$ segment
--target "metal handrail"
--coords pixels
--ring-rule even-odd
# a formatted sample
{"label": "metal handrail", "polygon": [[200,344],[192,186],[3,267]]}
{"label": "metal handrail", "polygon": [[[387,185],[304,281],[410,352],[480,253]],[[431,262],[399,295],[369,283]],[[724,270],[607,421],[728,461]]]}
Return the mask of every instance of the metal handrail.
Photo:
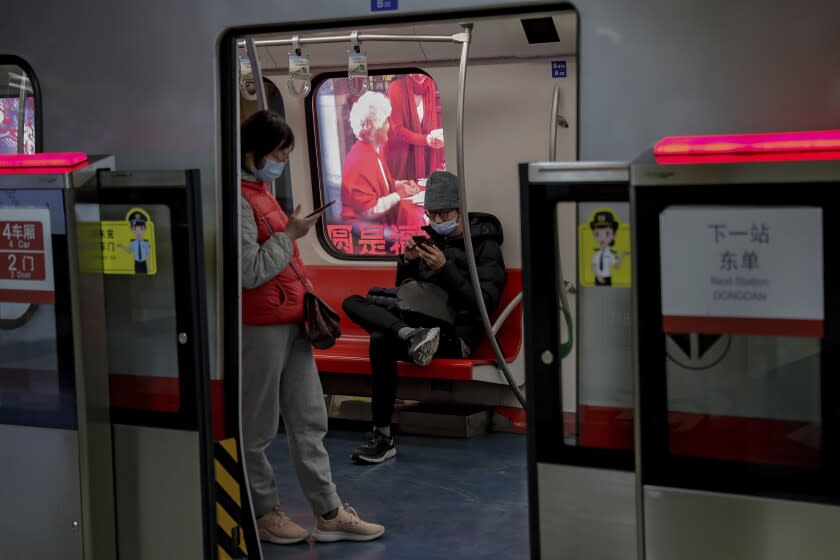
{"label": "metal handrail", "polygon": [[[465,33],[460,33],[452,35],[399,35],[377,34],[358,34],[358,32],[353,32],[346,35],[341,35],[306,37],[298,37],[297,44],[303,45],[308,44],[323,44],[348,42],[352,43],[354,39],[358,41],[396,42],[441,42],[464,43],[469,40]],[[293,39],[270,39],[254,41],[254,46],[281,46],[293,44]],[[245,40],[238,43],[240,47],[245,46]]]}
{"label": "metal handrail", "polygon": [[493,335],[496,335],[503,325],[504,323],[514,310],[522,301],[523,297],[523,293],[520,291],[508,304],[501,312],[492,326]]}
{"label": "metal handrail", "polygon": [[560,89],[558,85],[555,85],[553,93],[551,110],[549,122],[550,126],[549,133],[549,144],[548,161],[556,161],[557,129],[558,125],[557,120],[557,114],[559,107],[559,99]]}
{"label": "metal handrail", "polygon": [[26,98],[29,88],[27,87],[28,77],[23,72],[20,76],[18,103],[17,128],[17,154],[24,154],[25,145],[24,141],[25,137],[25,114]]}
{"label": "metal handrail", "polygon": [[523,408],[526,406],[524,395],[514,380],[495,335],[484,300],[478,275],[470,228],[465,176],[464,153],[464,118],[465,98],[467,63],[472,30],[472,24],[463,24],[464,32],[466,39],[462,44],[462,49],[459,70],[459,85],[457,111],[456,157],[458,173],[458,190],[464,230],[464,242],[470,279],[483,326],[495,355],[498,369],[503,375]]}
{"label": "metal handrail", "polygon": [[251,62],[252,72],[254,79],[258,106],[259,110],[268,110],[267,100],[263,83],[261,65],[258,57],[256,53],[255,42],[252,38],[245,39],[245,46],[249,58]]}

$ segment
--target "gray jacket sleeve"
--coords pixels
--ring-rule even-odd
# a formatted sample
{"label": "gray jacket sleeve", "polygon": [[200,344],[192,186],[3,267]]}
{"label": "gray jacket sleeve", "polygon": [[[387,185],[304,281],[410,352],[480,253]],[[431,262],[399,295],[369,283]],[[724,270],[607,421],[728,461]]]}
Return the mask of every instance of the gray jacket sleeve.
{"label": "gray jacket sleeve", "polygon": [[242,285],[246,288],[255,288],[265,283],[285,269],[293,257],[293,247],[292,240],[284,233],[274,233],[262,244],[258,244],[258,230],[253,210],[247,201],[243,196],[241,203],[242,252],[241,256],[242,276]]}

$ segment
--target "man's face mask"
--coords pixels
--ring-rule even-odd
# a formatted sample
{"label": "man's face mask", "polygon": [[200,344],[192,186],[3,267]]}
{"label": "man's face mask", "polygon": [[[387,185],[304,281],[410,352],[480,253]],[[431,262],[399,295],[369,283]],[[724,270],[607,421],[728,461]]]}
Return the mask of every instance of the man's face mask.
{"label": "man's face mask", "polygon": [[458,225],[458,222],[460,218],[460,215],[456,215],[456,216],[449,220],[440,223],[434,222],[430,224],[433,230],[438,234],[443,236],[447,236],[454,232]]}

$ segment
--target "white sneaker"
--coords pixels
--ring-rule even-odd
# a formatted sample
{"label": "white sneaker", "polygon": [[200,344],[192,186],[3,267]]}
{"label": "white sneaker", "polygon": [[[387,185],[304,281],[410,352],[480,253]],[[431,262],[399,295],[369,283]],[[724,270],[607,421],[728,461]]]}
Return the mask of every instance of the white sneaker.
{"label": "white sneaker", "polygon": [[309,537],[309,532],[294,522],[276,505],[272,511],[264,515],[257,519],[257,524],[260,541],[261,540],[277,544],[291,544],[301,542]]}
{"label": "white sneaker", "polygon": [[355,541],[369,541],[381,537],[386,529],[381,525],[367,522],[361,519],[353,508],[345,504],[339,508],[337,516],[331,520],[327,520],[319,516],[316,529],[312,533],[317,542],[332,542],[344,540]]}
{"label": "white sneaker", "polygon": [[408,353],[409,358],[416,364],[425,367],[430,363],[439,346],[440,336],[440,329],[436,327],[431,328],[419,328],[414,331],[408,341],[409,344]]}

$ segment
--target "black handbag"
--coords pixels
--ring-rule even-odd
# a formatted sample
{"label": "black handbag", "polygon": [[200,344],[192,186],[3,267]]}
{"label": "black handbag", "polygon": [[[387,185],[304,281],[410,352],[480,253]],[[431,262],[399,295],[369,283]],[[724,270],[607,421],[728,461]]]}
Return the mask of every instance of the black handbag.
{"label": "black handbag", "polygon": [[369,301],[396,314],[415,319],[421,323],[434,324],[440,326],[454,326],[457,313],[450,303],[448,294],[444,289],[433,283],[411,279],[407,279],[400,286],[393,288],[372,287],[366,296]]}
{"label": "black handbag", "polygon": [[[315,349],[328,349],[335,345],[337,339],[342,335],[339,327],[340,317],[328,304],[316,296],[310,289],[310,285],[304,278],[294,265],[293,260],[289,260],[289,264],[306,291],[304,298],[304,324],[306,336]],[[270,233],[274,233],[265,217],[261,215],[259,216]]]}
{"label": "black handbag", "polygon": [[318,297],[309,289],[309,285],[291,261],[289,264],[306,290],[304,298],[304,325],[307,338],[314,347],[320,349],[328,349],[335,345],[337,339],[342,335],[339,327],[340,317],[328,304]]}
{"label": "black handbag", "polygon": [[396,306],[404,312],[432,319],[439,325],[455,325],[456,313],[450,302],[448,294],[442,287],[430,282],[408,279],[397,288]]}

